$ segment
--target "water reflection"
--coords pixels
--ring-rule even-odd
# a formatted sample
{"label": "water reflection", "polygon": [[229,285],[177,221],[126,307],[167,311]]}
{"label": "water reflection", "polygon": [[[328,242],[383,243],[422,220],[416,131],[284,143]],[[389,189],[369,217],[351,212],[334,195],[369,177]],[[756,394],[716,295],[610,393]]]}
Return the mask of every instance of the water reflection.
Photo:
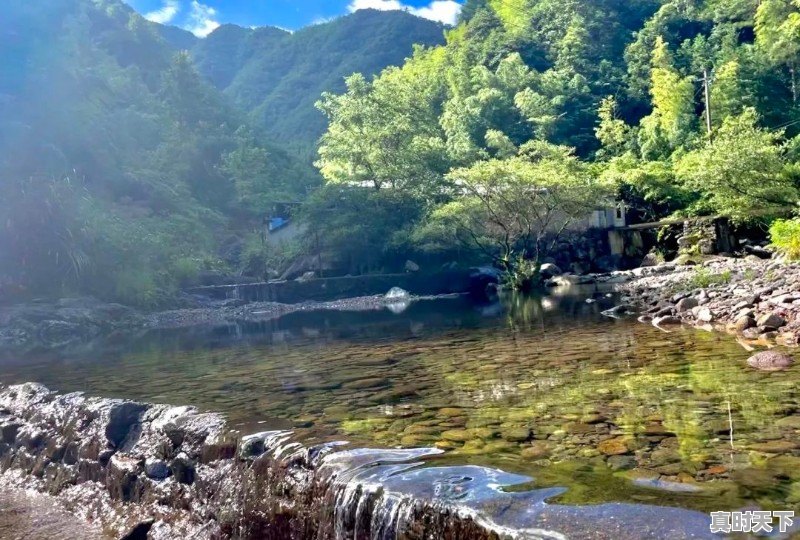
{"label": "water reflection", "polygon": [[446,464],[478,464],[532,476],[539,487],[566,486],[558,501],[567,503],[646,502],[707,510],[737,509],[750,504],[778,510],[800,503],[800,399],[797,388],[800,370],[766,373],[750,370],[744,363],[749,353],[727,336],[684,328],[667,334],[629,319],[611,319],[600,314],[614,304],[603,292],[589,288],[544,298],[514,297],[490,305],[474,305],[464,298],[412,303],[398,313],[385,309],[366,312],[299,312],[265,323],[153,333],[128,342],[101,343],[79,349],[32,355],[1,364],[0,379],[7,382],[35,380],[57,389],[197,406],[226,412],[234,423],[265,429],[294,429],[305,442],[346,438],[359,446],[430,447],[446,451],[432,460]]}

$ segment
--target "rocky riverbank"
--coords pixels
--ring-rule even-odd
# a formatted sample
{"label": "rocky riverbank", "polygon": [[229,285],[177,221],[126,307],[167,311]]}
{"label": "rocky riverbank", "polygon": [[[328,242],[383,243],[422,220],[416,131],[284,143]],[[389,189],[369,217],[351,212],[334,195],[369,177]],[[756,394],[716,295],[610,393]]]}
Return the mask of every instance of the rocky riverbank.
{"label": "rocky riverbank", "polygon": [[[693,266],[682,266],[669,263],[640,268],[630,271],[612,273],[611,278],[623,294],[623,302],[641,312],[640,320],[665,329],[672,325],[685,324],[732,333],[747,341],[756,341],[794,346],[800,344],[800,263],[792,263],[748,257],[743,259],[720,257],[713,257]],[[617,311],[624,312],[624,304]]]}

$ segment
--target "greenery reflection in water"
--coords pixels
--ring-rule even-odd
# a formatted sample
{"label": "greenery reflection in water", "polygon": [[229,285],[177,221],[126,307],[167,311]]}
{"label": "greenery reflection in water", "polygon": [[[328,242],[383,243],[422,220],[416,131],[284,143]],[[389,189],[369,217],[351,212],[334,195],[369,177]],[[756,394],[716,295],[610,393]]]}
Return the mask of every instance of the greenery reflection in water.
{"label": "greenery reflection in water", "polygon": [[355,444],[389,446],[434,446],[447,450],[442,461],[486,464],[533,475],[539,485],[564,485],[570,488],[561,500],[569,502],[638,501],[685,506],[704,510],[735,509],[747,504],[783,509],[800,504],[800,408],[797,386],[800,370],[766,373],[749,370],[744,361],[750,353],[729,336],[686,328],[667,332],[629,320],[613,320],[599,314],[611,301],[598,293],[594,302],[584,301],[591,292],[579,297],[511,298],[502,306],[470,306],[464,299],[414,303],[399,315],[388,311],[298,314],[262,327],[229,331],[153,336],[110,352],[104,346],[50,357],[31,357],[0,370],[4,381],[37,380],[58,389],[181,404],[186,403],[224,412],[244,429],[293,428],[306,441],[346,438]]}

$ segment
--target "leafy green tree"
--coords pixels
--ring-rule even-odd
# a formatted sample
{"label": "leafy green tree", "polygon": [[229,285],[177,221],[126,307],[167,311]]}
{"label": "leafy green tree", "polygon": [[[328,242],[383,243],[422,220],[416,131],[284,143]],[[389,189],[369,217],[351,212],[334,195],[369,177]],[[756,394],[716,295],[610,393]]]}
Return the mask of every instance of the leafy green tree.
{"label": "leafy green tree", "polygon": [[329,129],[320,142],[318,166],[324,178],[330,182],[373,187],[379,189],[386,187],[435,194],[447,165],[443,160],[444,146],[438,126],[432,123],[416,121],[426,113],[416,109],[427,106],[425,102],[398,98],[406,91],[414,92],[403,79],[389,76],[372,84],[366,81],[363,76],[356,74],[347,79],[347,93],[340,96],[324,94],[318,106],[330,119]]}
{"label": "leafy green tree", "polygon": [[798,198],[798,192],[791,178],[785,174],[784,151],[780,143],[783,134],[758,127],[756,111],[747,108],[741,115],[726,119],[716,136],[714,143],[688,153],[676,163],[676,173],[688,188],[696,190],[702,194],[700,202],[711,212],[738,220],[746,220],[756,213],[769,215],[779,213],[794,204]]}
{"label": "leafy green tree", "polygon": [[756,36],[756,45],[772,65],[783,67],[789,71],[792,100],[795,105],[798,99],[797,76],[797,60],[800,53],[800,7],[795,0],[763,0],[759,5],[756,14],[755,26]]}
{"label": "leafy green tree", "polygon": [[661,158],[666,157],[688,139],[696,127],[697,119],[694,110],[694,86],[690,77],[683,77],[674,66],[674,61],[667,44],[659,37],[653,52],[651,78],[652,76],[651,94],[653,106],[653,112],[641,121],[641,129],[639,133],[639,143],[642,155],[648,158]]}
{"label": "leafy green tree", "polygon": [[596,136],[603,148],[597,153],[601,156],[618,156],[625,152],[630,143],[631,135],[630,127],[623,121],[617,117],[617,106],[615,98],[612,95],[602,100],[598,111],[599,123],[595,131]]}
{"label": "leafy green tree", "polygon": [[301,218],[307,228],[306,252],[311,256],[322,258],[324,266],[333,266],[340,271],[353,274],[381,271],[398,271],[408,257],[411,249],[408,241],[413,225],[421,218],[426,206],[425,201],[413,194],[394,189],[376,189],[345,184],[330,183],[313,193],[303,208]]}
{"label": "leafy green tree", "polygon": [[541,260],[551,253],[560,235],[575,221],[585,218],[602,200],[607,193],[591,175],[585,165],[575,157],[570,149],[539,142],[525,144],[517,156],[506,159],[492,159],[478,162],[470,167],[453,170],[449,176],[458,194],[453,201],[435,209],[419,235],[446,235],[446,242],[458,242],[477,249],[493,260],[506,273],[513,287],[526,288],[536,281]]}

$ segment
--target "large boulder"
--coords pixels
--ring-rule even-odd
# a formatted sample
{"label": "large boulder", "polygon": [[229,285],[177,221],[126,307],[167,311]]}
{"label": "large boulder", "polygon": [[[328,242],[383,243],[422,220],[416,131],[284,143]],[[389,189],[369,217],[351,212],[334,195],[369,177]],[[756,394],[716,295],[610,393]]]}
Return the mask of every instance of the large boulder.
{"label": "large boulder", "polygon": [[658,257],[655,253],[651,252],[645,255],[639,265],[641,267],[651,267],[656,266],[660,263]]}

